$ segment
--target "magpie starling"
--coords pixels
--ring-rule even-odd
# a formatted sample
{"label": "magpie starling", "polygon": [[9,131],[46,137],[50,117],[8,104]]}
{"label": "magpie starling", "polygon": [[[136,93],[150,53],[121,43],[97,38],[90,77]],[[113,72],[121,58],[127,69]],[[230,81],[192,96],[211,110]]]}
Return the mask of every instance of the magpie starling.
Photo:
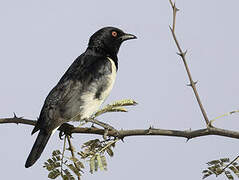
{"label": "magpie starling", "polygon": [[93,34],[90,38],[86,51],[77,58],[68,69],[55,87],[49,93],[45,101],[36,124],[31,134],[40,131],[25,164],[26,168],[30,167],[37,161],[44,149],[50,137],[56,129],[64,123],[71,121],[82,120],[86,118],[89,118],[93,115],[108,96],[113,86],[115,80],[118,67],[118,61],[117,54],[122,42],[127,40],[137,38],[134,35],[125,33],[120,29],[113,27],[104,27]]}

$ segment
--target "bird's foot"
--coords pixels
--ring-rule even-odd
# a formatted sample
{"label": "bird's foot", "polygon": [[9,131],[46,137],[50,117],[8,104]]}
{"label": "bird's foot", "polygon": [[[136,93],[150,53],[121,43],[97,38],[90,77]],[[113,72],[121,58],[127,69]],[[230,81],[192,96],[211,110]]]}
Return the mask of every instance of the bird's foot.
{"label": "bird's foot", "polygon": [[62,141],[63,138],[62,137],[66,135],[70,136],[71,138],[72,136],[72,132],[71,134],[72,129],[76,128],[74,126],[67,123],[63,123],[58,129],[60,132],[59,133],[59,137]]}

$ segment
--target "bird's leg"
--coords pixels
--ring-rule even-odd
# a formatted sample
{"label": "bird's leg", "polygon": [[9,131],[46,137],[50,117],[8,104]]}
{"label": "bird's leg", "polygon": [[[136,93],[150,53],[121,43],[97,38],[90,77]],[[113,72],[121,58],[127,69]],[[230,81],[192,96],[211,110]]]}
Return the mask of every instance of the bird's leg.
{"label": "bird's leg", "polygon": [[62,137],[65,135],[70,135],[68,136],[73,137],[71,136],[72,132],[71,134],[72,129],[76,128],[72,125],[67,123],[63,123],[58,129],[60,132],[59,133],[59,137],[62,141]]}

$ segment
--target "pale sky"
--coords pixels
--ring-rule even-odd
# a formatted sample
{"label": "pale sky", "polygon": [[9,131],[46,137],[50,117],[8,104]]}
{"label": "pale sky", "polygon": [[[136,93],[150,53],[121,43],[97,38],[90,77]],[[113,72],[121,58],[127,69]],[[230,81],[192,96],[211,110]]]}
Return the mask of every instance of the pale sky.
{"label": "pale sky", "polygon": [[[125,98],[132,98],[140,104],[130,109],[129,113],[110,113],[105,115],[100,119],[119,129],[125,129],[148,128],[150,125],[159,128],[184,130],[205,128],[205,124],[192,90],[185,84],[189,82],[181,59],[176,54],[176,48],[168,27],[172,19],[172,11],[168,0],[136,1],[93,0],[89,1],[39,0],[7,0],[0,2],[0,52],[0,117],[12,117],[14,112],[19,116],[32,119],[36,119],[39,115],[43,103],[48,93],[55,85],[76,57],[85,51],[90,36],[101,27],[108,26],[116,26],[129,33],[135,34],[139,39],[125,42],[119,52],[119,69],[115,85],[106,103]],[[183,48],[188,50],[187,60],[194,80],[198,80],[197,87],[203,103],[210,119],[230,111],[239,109],[238,59],[239,25],[239,1],[220,1],[216,0],[206,1],[193,1],[177,0],[177,6],[180,10],[177,17],[176,33]],[[216,136],[209,136],[192,139],[188,142],[182,138],[157,136],[147,137],[126,137],[124,143],[119,142],[114,150],[114,158],[108,158],[108,171],[100,171],[90,175],[88,165],[85,170],[82,180],[109,179],[119,180],[126,179],[158,179],[169,180],[182,179],[186,180],[201,179],[202,173],[208,161],[225,157],[233,158],[238,155],[239,142],[235,139]],[[1,146],[0,151],[1,165],[1,179],[34,179],[38,180],[47,179],[48,172],[42,168],[43,163],[50,155],[53,149],[62,149],[62,143],[59,139],[57,133],[51,138],[41,157],[34,166],[28,169],[23,167],[37,135],[30,136],[33,126],[9,124],[0,124],[0,131]],[[217,120],[214,126],[238,131],[239,113],[228,117]],[[79,151],[81,145],[86,141],[101,136],[74,134],[73,144]],[[222,176],[216,180],[222,180],[226,178]],[[207,180],[216,179],[214,175]]]}

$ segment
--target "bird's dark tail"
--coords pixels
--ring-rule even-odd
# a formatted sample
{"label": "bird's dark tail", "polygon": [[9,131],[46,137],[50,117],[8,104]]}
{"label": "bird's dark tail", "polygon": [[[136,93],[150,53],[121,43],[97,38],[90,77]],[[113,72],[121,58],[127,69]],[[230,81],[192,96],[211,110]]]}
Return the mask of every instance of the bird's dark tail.
{"label": "bird's dark tail", "polygon": [[26,169],[27,168],[31,166],[38,160],[42,153],[52,133],[46,133],[45,131],[41,130],[40,131],[35,142],[29,155],[25,164]]}

